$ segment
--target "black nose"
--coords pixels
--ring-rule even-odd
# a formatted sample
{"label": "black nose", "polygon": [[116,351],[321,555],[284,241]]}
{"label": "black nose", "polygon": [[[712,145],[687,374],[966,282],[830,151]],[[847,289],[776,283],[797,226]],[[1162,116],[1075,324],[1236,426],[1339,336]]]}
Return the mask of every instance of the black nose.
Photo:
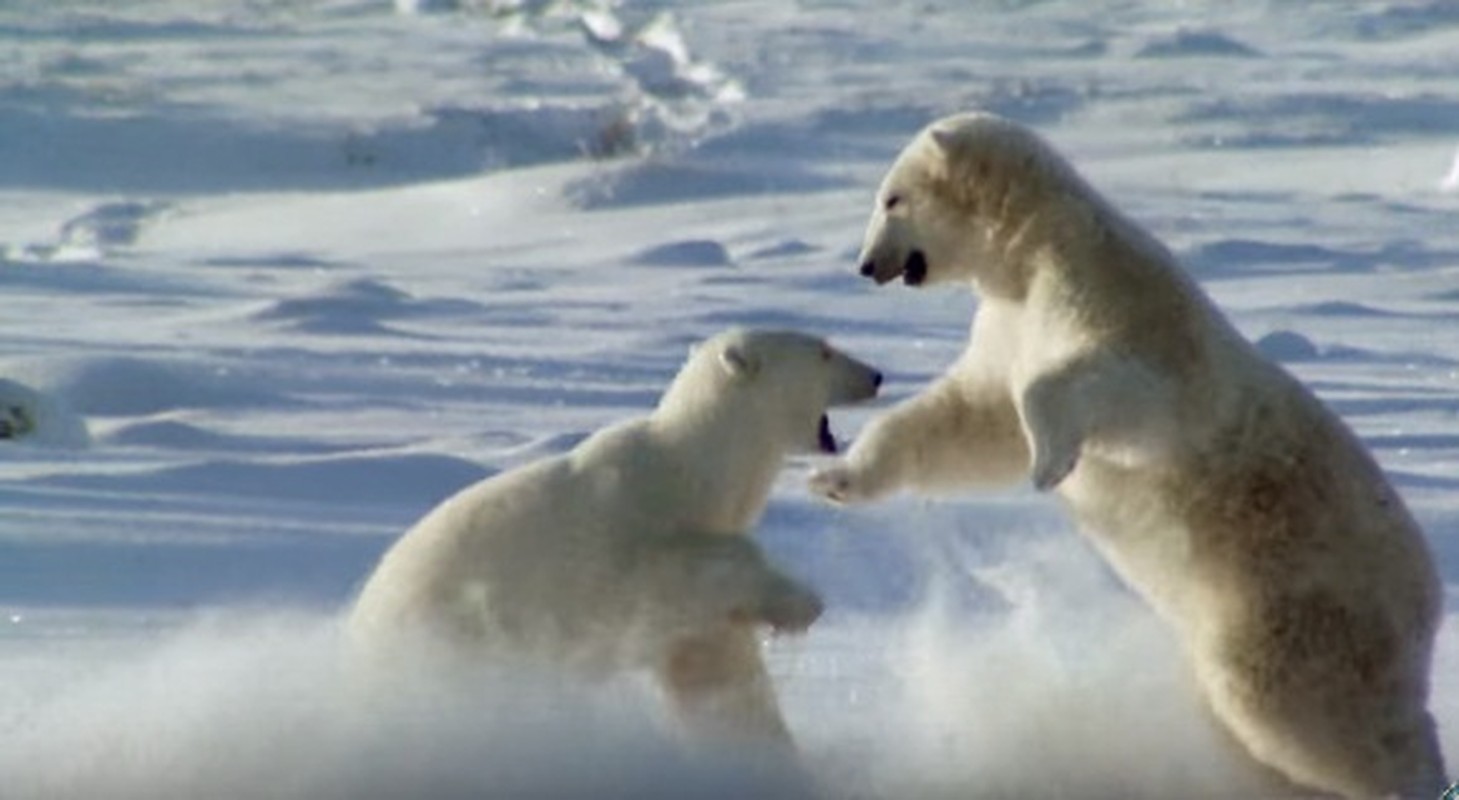
{"label": "black nose", "polygon": [[861,264],[859,270],[861,275],[865,277],[869,277],[873,275],[875,271],[875,265],[873,261],[867,260]]}
{"label": "black nose", "polygon": [[879,371],[875,371],[872,376],[872,381],[874,388],[880,388],[884,379],[883,373]]}

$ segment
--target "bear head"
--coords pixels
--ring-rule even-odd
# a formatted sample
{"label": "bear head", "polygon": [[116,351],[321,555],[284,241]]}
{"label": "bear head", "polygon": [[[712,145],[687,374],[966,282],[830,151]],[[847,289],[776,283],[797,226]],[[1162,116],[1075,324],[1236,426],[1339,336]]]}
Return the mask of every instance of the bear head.
{"label": "bear head", "polygon": [[1047,195],[1043,193],[1063,161],[1030,130],[991,114],[969,113],[943,118],[924,128],[902,151],[880,185],[859,258],[860,273],[882,285],[899,277],[910,287],[960,281],[999,283],[997,272],[1004,266],[1008,238],[1039,211],[1029,205]]}
{"label": "bear head", "polygon": [[697,346],[660,403],[654,415],[662,420],[690,421],[709,430],[728,425],[726,447],[738,440],[762,440],[761,435],[771,436],[779,453],[836,453],[837,447],[826,413],[828,408],[874,398],[882,381],[882,374],[872,367],[837,350],[820,338],[793,331],[735,329],[718,334]]}

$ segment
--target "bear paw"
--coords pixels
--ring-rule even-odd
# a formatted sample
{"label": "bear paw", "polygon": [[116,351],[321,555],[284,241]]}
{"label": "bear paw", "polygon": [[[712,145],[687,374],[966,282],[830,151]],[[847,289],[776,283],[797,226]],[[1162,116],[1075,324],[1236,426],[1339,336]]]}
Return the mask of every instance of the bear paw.
{"label": "bear paw", "polygon": [[834,503],[841,504],[848,504],[871,499],[872,493],[861,473],[844,463],[815,470],[808,479],[808,487],[811,492]]}
{"label": "bear paw", "polygon": [[818,594],[806,587],[797,587],[796,591],[779,596],[765,606],[762,612],[762,618],[778,633],[804,633],[820,617],[824,610],[824,604]]}
{"label": "bear paw", "polygon": [[1034,487],[1037,491],[1044,492],[1055,489],[1074,469],[1078,464],[1079,453],[1078,449],[1070,449],[1059,455],[1049,454],[1049,458],[1042,453],[1037,455],[1032,471],[1032,479]]}

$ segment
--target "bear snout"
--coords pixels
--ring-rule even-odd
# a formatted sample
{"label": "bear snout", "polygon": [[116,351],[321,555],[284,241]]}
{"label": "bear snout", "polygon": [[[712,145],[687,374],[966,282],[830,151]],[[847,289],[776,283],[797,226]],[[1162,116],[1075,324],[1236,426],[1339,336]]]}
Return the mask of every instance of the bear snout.
{"label": "bear snout", "polygon": [[879,285],[885,284],[899,277],[902,273],[902,264],[903,260],[899,255],[882,252],[874,252],[864,256],[859,267],[860,275],[869,278]]}
{"label": "bear snout", "polygon": [[867,368],[864,379],[865,383],[855,394],[852,401],[858,401],[867,400],[876,397],[884,381],[884,377],[881,371],[871,368]]}
{"label": "bear snout", "polygon": [[928,267],[925,255],[922,250],[913,250],[909,255],[903,268],[904,283],[909,286],[914,286],[922,284],[927,276]]}
{"label": "bear snout", "polygon": [[876,397],[884,381],[883,372],[853,359],[851,363],[853,367],[837,379],[832,389],[828,404],[833,407],[866,401]]}
{"label": "bear snout", "polygon": [[867,400],[876,397],[884,381],[884,374],[879,370],[865,365],[865,379],[868,385],[864,394],[859,395],[856,400]]}

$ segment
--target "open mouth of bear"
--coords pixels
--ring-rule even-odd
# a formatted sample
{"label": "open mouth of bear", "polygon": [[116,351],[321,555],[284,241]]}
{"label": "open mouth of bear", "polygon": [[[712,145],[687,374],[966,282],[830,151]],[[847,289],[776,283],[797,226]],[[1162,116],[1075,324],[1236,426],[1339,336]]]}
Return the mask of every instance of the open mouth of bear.
{"label": "open mouth of bear", "polygon": [[837,442],[831,430],[827,414],[822,414],[819,421],[818,432],[818,443],[821,452],[828,454],[836,454],[838,450]]}
{"label": "open mouth of bear", "polygon": [[904,266],[903,275],[904,283],[909,286],[915,286],[924,282],[926,278],[928,269],[925,254],[919,250],[914,250],[909,255]]}

